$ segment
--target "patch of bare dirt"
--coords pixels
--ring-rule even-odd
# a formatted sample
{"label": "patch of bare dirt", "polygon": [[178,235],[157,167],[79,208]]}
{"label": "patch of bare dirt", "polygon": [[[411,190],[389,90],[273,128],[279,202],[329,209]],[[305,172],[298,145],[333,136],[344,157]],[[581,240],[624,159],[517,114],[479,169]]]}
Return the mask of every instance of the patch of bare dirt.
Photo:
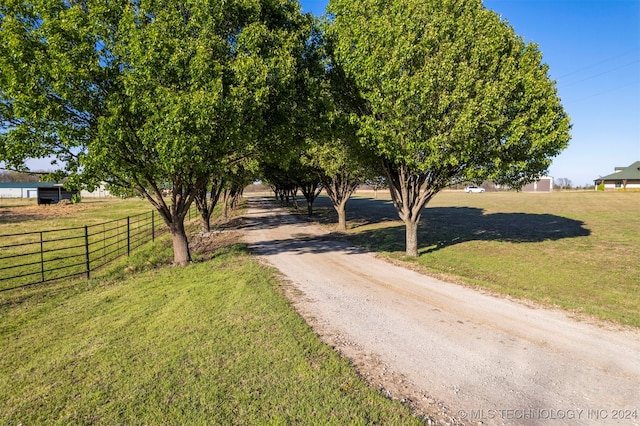
{"label": "patch of bare dirt", "polygon": [[93,206],[81,203],[77,204],[72,204],[68,202],[61,202],[57,204],[45,205],[36,205],[38,204],[9,207],[0,207],[0,222],[21,222],[29,220],[36,220],[45,219],[52,216],[70,216],[78,213],[77,212],[94,208]]}
{"label": "patch of bare dirt", "polygon": [[217,250],[237,244],[242,242],[242,236],[241,232],[230,229],[228,230],[217,230],[209,232],[200,232],[193,235],[190,239],[189,245],[192,252],[200,255],[203,260],[207,260],[211,258]]}

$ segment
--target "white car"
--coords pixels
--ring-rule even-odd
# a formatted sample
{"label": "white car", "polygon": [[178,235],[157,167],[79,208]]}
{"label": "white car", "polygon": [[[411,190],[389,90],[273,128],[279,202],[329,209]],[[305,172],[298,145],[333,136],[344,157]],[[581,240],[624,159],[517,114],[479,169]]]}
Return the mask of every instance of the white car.
{"label": "white car", "polygon": [[471,185],[473,186],[468,186],[464,188],[464,191],[467,193],[471,193],[475,192],[480,193],[484,193],[486,189],[476,186]]}

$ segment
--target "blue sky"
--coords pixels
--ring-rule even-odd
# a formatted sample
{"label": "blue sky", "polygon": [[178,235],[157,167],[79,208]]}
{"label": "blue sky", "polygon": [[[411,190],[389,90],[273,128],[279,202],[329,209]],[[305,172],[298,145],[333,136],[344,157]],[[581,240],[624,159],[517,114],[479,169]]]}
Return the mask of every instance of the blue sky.
{"label": "blue sky", "polygon": [[[640,0],[484,0],[485,6],[501,15],[526,41],[538,44],[544,60],[550,67],[549,75],[557,82],[558,92],[573,124],[571,145],[555,159],[550,169],[550,175],[556,178],[569,178],[574,185],[592,184],[594,179],[614,172],[614,167],[627,166],[640,159]],[[327,0],[300,0],[303,10],[318,15],[324,14]]]}

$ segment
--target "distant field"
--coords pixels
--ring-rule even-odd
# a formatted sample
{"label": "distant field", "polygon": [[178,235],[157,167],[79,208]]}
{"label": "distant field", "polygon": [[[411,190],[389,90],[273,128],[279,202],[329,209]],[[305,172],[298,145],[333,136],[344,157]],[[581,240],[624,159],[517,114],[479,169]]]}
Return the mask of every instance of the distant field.
{"label": "distant field", "polygon": [[[416,260],[404,257],[404,227],[386,193],[381,191],[374,200],[371,193],[357,194],[347,205],[347,218],[351,228],[347,237],[354,243],[396,259],[417,264],[427,272],[450,280],[533,301],[640,327],[640,193],[558,192],[543,194],[500,192],[469,194],[458,192],[444,192],[435,197],[424,211],[419,232],[420,257]],[[314,206],[320,221],[328,223],[337,220],[328,200],[321,196]]]}

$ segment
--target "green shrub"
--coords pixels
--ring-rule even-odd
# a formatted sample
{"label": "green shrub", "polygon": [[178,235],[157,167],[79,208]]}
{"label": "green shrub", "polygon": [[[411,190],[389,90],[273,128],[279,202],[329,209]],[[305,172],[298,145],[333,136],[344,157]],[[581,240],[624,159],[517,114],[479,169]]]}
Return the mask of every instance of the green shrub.
{"label": "green shrub", "polygon": [[82,198],[80,193],[78,192],[73,194],[70,200],[72,204],[77,204],[81,202],[81,198]]}

